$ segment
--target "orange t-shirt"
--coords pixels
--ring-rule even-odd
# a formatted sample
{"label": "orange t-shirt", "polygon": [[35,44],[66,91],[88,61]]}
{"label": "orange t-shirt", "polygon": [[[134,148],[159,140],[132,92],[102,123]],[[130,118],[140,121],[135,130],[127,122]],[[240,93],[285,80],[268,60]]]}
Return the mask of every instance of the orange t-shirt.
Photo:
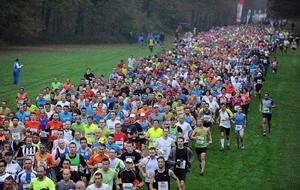
{"label": "orange t-shirt", "polygon": [[39,134],[42,126],[41,127],[41,123],[37,121],[27,121],[29,122],[25,122],[25,127],[26,129],[30,129],[31,132],[34,132]]}
{"label": "orange t-shirt", "polygon": [[52,142],[57,139],[57,132],[62,129],[63,129],[63,124],[59,121],[52,121],[48,122],[46,126],[46,130],[50,129],[50,133],[48,137],[48,141],[51,142]]}
{"label": "orange t-shirt", "polygon": [[34,157],[35,159],[35,163],[38,167],[41,164],[45,166],[48,169],[55,166],[56,163],[54,159],[50,153],[47,153],[43,156],[40,155],[40,152],[37,152]]}
{"label": "orange t-shirt", "polygon": [[104,158],[108,158],[107,157],[104,153],[103,155],[97,154],[92,155],[91,157],[87,162],[88,165],[96,165],[100,163],[101,163]]}

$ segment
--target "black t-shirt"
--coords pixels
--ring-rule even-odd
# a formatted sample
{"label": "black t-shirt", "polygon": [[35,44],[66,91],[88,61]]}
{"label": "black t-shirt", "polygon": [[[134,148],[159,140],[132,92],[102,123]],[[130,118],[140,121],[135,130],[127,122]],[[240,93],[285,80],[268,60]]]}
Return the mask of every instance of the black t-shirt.
{"label": "black t-shirt", "polygon": [[255,80],[256,84],[262,85],[264,81],[264,78],[262,77],[256,77]]}
{"label": "black t-shirt", "polygon": [[133,183],[136,178],[140,183],[142,180],[142,179],[138,172],[133,170],[123,170],[119,172],[118,177],[119,178],[121,179],[122,183]]}
{"label": "black t-shirt", "polygon": [[[185,161],[186,162],[185,167],[186,169],[188,160],[187,155],[187,148],[185,147],[182,149],[176,148],[176,165],[177,165],[179,166],[181,162]],[[175,167],[175,168],[179,169],[176,167]]]}
{"label": "black t-shirt", "polygon": [[125,152],[121,155],[120,159],[124,161],[124,163],[127,158],[132,158],[132,159],[134,163],[134,164],[138,164],[140,159],[141,159],[141,156],[138,152],[134,151],[131,153]]}
{"label": "black t-shirt", "polygon": [[85,79],[91,81],[93,77],[94,79],[95,77],[93,73],[88,73],[90,74],[85,73],[84,76]]}

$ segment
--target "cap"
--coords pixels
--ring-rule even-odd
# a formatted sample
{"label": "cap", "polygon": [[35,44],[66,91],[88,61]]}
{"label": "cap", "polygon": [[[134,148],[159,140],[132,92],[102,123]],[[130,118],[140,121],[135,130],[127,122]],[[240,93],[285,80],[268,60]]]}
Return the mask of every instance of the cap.
{"label": "cap", "polygon": [[133,159],[131,158],[126,158],[125,162],[128,162],[133,163]]}
{"label": "cap", "polygon": [[141,113],[140,116],[143,116],[141,117],[145,116],[145,113]]}
{"label": "cap", "polygon": [[134,118],[135,116],[135,114],[130,114],[130,118]]}
{"label": "cap", "polygon": [[159,105],[155,104],[157,105],[154,105],[154,108],[159,108]]}

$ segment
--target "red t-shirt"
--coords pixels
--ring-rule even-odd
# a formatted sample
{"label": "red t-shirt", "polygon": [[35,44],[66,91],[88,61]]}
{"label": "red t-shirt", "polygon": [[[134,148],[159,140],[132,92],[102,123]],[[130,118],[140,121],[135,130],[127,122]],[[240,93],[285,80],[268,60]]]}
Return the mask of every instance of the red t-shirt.
{"label": "red t-shirt", "polygon": [[29,122],[25,122],[25,127],[26,129],[30,129],[31,132],[34,132],[39,134],[42,127],[40,122],[36,121],[27,121]]}
{"label": "red t-shirt", "polygon": [[57,139],[57,132],[63,128],[63,124],[59,121],[51,121],[49,122],[48,122],[46,126],[46,130],[50,129],[50,134],[48,136],[48,141],[51,142],[52,142]]}
{"label": "red t-shirt", "polygon": [[124,143],[128,141],[128,138],[126,134],[122,132],[118,133],[114,133],[114,137],[115,143],[122,149],[120,150],[124,150]]}

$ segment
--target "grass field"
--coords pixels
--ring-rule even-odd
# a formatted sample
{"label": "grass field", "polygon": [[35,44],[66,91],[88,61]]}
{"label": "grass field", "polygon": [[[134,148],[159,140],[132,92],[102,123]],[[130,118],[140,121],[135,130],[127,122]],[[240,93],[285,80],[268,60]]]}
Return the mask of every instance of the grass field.
{"label": "grass field", "polygon": [[[249,119],[246,131],[245,143],[246,149],[242,151],[236,150],[236,144],[232,137],[232,149],[224,152],[219,152],[218,130],[215,128],[213,132],[213,144],[209,149],[207,156],[206,176],[200,177],[198,174],[198,163],[197,158],[194,158],[192,172],[187,175],[187,190],[210,189],[222,189],[226,190],[239,189],[277,189],[292,190],[300,189],[300,148],[299,144],[300,136],[300,130],[297,128],[300,121],[299,113],[300,109],[300,93],[299,89],[300,85],[300,50],[296,52],[291,52],[287,55],[277,55],[280,63],[279,70],[277,74],[268,73],[265,91],[269,92],[274,100],[277,107],[273,115],[273,126],[271,136],[267,137],[262,136],[260,125],[261,121],[261,117],[258,111],[258,106],[259,102],[258,98],[252,97]],[[136,57],[144,56],[149,54],[148,48],[140,48],[133,45],[106,45],[104,46],[54,46],[32,47],[4,48],[0,49],[0,99],[8,99],[10,105],[14,104],[14,100],[18,87],[12,85],[12,61],[17,57],[21,59],[25,66],[21,74],[21,86],[25,87],[31,98],[36,97],[37,93],[45,86],[49,86],[53,78],[56,77],[60,80],[70,78],[72,82],[77,83],[84,73],[87,67],[91,68],[96,75],[103,74],[107,76],[113,67],[122,59],[127,60],[128,55],[132,54]]]}

